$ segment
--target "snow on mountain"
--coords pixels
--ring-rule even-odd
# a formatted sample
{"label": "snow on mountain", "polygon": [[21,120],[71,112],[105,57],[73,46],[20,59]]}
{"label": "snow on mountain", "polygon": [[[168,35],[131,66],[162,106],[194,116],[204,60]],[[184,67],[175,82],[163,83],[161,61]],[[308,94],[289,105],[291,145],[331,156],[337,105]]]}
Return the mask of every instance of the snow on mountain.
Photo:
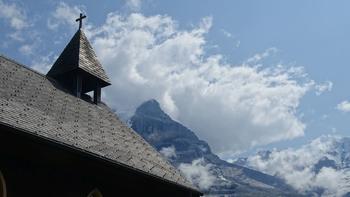
{"label": "snow on mountain", "polygon": [[253,156],[246,158],[240,158],[235,162],[248,167],[261,171],[268,174],[282,178],[289,184],[302,193],[312,196],[350,196],[350,137],[326,136],[322,136],[315,139],[309,143],[297,149],[292,149],[265,151],[260,152]]}
{"label": "snow on mountain", "polygon": [[229,163],[220,159],[217,155],[213,154],[210,147],[205,141],[201,140],[189,129],[177,122],[171,119],[160,107],[158,102],[154,100],[150,100],[138,107],[134,115],[130,120],[131,126],[138,133],[161,153],[163,154],[166,159],[183,172],[185,176],[204,192],[208,196],[299,196],[293,188],[286,184],[280,178],[262,173],[239,165]]}

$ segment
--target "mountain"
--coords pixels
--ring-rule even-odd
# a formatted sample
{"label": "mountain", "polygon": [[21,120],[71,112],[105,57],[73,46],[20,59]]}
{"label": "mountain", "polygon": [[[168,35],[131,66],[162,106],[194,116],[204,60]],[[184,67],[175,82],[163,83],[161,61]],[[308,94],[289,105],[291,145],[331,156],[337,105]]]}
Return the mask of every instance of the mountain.
{"label": "mountain", "polygon": [[262,151],[258,152],[256,155],[252,155],[246,158],[240,158],[234,163],[261,171],[271,175],[275,175],[285,180],[292,186],[297,189],[305,195],[310,196],[330,196],[337,197],[350,196],[350,137],[328,136],[320,136],[309,143],[299,148],[293,149],[291,148],[282,150]]}
{"label": "mountain", "polygon": [[156,149],[164,155],[174,166],[178,168],[196,185],[208,196],[299,196],[294,190],[281,179],[240,165],[229,163],[221,159],[211,151],[210,146],[204,141],[199,139],[192,131],[181,124],[171,119],[160,107],[159,103],[155,100],[150,100],[139,106],[129,122],[132,128],[137,132]]}

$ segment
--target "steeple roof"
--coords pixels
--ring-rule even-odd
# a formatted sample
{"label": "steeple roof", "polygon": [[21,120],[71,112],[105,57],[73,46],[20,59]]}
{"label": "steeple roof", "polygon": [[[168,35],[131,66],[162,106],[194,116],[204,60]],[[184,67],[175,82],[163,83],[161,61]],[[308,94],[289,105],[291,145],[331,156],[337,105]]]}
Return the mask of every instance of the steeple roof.
{"label": "steeple roof", "polygon": [[96,55],[91,46],[83,31],[80,28],[75,34],[63,51],[50,70],[47,74],[47,76],[55,78],[56,76],[68,73],[74,71],[80,70],[92,75],[101,81],[101,85],[102,87],[110,85],[110,80],[107,75],[101,64],[98,60]]}

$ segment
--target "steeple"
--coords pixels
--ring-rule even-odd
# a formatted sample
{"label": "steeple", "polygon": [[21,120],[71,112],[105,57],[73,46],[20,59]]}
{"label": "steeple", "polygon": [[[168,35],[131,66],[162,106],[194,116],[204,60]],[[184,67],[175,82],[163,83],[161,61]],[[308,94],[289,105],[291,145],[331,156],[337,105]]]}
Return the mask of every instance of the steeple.
{"label": "steeple", "polygon": [[105,87],[110,85],[110,81],[103,68],[99,61],[98,62],[97,57],[84,33],[81,28],[81,21],[84,17],[82,14],[79,19],[80,26],[78,30],[58,58],[52,67],[49,71],[46,76],[50,78],[54,79],[64,88],[72,92],[71,93],[80,98],[87,92],[94,91],[94,104],[100,102],[101,98],[101,88]]}

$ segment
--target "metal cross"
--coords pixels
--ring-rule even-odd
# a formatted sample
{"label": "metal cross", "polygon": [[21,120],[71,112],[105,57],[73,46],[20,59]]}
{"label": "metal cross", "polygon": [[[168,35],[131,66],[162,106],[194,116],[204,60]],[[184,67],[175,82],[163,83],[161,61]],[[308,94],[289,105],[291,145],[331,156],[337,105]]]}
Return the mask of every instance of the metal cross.
{"label": "metal cross", "polygon": [[82,25],[82,21],[85,17],[86,19],[86,15],[84,15],[81,13],[80,12],[80,17],[76,19],[76,22],[80,21],[79,22],[79,29],[81,29]]}

